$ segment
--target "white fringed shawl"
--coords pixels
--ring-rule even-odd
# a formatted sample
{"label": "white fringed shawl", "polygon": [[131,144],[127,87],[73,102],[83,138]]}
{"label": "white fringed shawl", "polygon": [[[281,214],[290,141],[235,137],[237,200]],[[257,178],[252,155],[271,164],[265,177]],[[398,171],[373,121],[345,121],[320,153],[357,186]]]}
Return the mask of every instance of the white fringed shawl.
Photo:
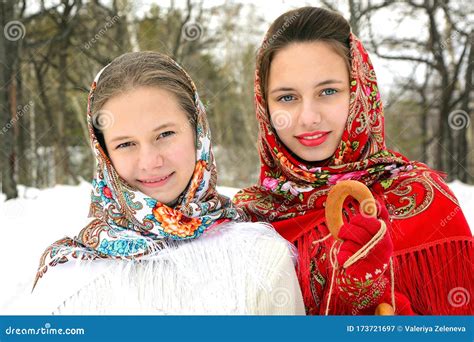
{"label": "white fringed shawl", "polygon": [[302,298],[294,268],[294,252],[287,241],[280,237],[271,226],[259,223],[243,223],[227,222],[204,234],[201,238],[188,242],[180,242],[143,261],[129,261],[103,260],[71,262],[57,266],[48,271],[31,296],[26,297],[20,312],[32,314],[124,314],[128,315],[143,314],[200,314],[204,315],[267,314],[304,314]]}

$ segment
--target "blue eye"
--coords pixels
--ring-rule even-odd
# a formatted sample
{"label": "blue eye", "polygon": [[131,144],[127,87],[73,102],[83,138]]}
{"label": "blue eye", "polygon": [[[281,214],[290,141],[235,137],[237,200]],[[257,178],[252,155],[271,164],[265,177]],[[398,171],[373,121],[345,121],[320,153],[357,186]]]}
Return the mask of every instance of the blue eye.
{"label": "blue eye", "polygon": [[295,99],[296,98],[292,95],[285,95],[278,98],[279,103],[280,102],[289,102]]}
{"label": "blue eye", "polygon": [[332,88],[327,88],[329,89],[324,89],[321,94],[325,96],[333,95],[337,93],[338,92],[337,90]]}
{"label": "blue eye", "polygon": [[167,131],[165,132],[164,132],[160,134],[159,134],[158,138],[165,138],[173,135],[176,133],[173,131]]}
{"label": "blue eye", "polygon": [[132,144],[132,142],[124,142],[126,143],[122,143],[118,145],[117,145],[116,149],[120,149],[130,147]]}

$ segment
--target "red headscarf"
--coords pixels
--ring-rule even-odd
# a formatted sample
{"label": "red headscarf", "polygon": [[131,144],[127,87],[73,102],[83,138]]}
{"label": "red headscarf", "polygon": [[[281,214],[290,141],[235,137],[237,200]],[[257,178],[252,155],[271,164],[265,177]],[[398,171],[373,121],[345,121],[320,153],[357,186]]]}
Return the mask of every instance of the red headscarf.
{"label": "red headscarf", "polygon": [[[383,108],[374,70],[367,52],[355,35],[350,34],[350,58],[351,62],[349,115],[341,141],[333,156],[323,163],[308,163],[297,159],[281,142],[272,126],[266,104],[260,88],[260,75],[261,53],[257,57],[255,88],[256,115],[259,125],[259,136],[258,143],[261,162],[261,170],[258,184],[240,191],[234,198],[234,202],[256,221],[260,220],[272,222],[277,230],[287,239],[297,245],[300,255],[299,274],[306,305],[310,296],[309,282],[310,262],[314,256],[309,245],[327,233],[324,220],[324,207],[328,192],[336,182],[347,179],[357,180],[367,185],[379,202],[387,207],[393,220],[390,232],[395,246],[397,289],[409,297],[416,312],[430,314],[461,314],[474,311],[472,305],[455,306],[449,303],[450,290],[459,287],[474,295],[474,280],[464,272],[472,272],[474,257],[472,249],[472,236],[456,199],[443,180],[444,175],[430,169],[423,163],[410,161],[399,153],[390,150],[385,146]],[[440,220],[451,212],[457,212],[446,225]],[[349,202],[345,212],[350,218],[352,211]],[[451,270],[442,269],[449,261]],[[266,46],[266,39],[261,46]],[[433,273],[437,267],[439,272]]]}
{"label": "red headscarf", "polygon": [[[327,194],[334,183],[346,179],[355,179],[370,187],[381,180],[389,180],[411,171],[415,168],[427,168],[424,164],[411,162],[402,155],[386,148],[384,136],[384,118],[382,105],[374,71],[368,55],[361,43],[352,33],[350,37],[351,54],[350,109],[345,129],[340,143],[334,154],[325,165],[310,164],[296,159],[281,142],[272,126],[267,110],[267,106],[261,93],[258,66],[256,71],[255,94],[257,117],[259,124],[259,146],[261,161],[260,184],[243,190],[236,196],[235,201],[245,208],[254,218],[269,221],[275,221],[300,215],[305,215],[307,211],[322,208]],[[257,66],[261,63],[258,58]]]}

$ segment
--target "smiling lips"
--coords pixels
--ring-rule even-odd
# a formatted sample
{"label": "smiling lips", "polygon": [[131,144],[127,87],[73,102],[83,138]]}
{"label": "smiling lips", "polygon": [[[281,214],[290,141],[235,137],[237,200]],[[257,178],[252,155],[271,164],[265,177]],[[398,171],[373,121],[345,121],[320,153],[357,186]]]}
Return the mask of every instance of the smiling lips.
{"label": "smiling lips", "polygon": [[302,145],[312,147],[317,146],[323,143],[327,140],[328,136],[331,132],[329,131],[317,131],[313,132],[305,133],[295,136]]}
{"label": "smiling lips", "polygon": [[173,172],[168,175],[164,177],[158,177],[148,178],[140,180],[140,179],[137,181],[141,182],[139,183],[146,187],[150,187],[154,188],[156,187],[160,187],[166,184],[169,180],[174,174],[174,172]]}

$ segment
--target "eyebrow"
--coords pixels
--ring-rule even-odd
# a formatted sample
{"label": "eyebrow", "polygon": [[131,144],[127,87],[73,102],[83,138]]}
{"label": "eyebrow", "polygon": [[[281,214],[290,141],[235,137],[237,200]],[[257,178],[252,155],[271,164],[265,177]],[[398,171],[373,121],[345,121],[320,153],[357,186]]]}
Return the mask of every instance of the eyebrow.
{"label": "eyebrow", "polygon": [[[153,129],[152,132],[155,132],[175,125],[174,123],[168,122],[169,123],[165,123]],[[126,136],[121,136],[113,138],[110,142],[111,143],[122,140],[130,139],[132,137]]]}
{"label": "eyebrow", "polygon": [[[324,85],[332,84],[337,83],[344,83],[340,80],[333,79],[329,79],[320,82],[314,85],[314,88]],[[280,87],[271,91],[270,93],[273,93],[283,91],[290,91],[294,90],[294,88],[288,87]]]}

